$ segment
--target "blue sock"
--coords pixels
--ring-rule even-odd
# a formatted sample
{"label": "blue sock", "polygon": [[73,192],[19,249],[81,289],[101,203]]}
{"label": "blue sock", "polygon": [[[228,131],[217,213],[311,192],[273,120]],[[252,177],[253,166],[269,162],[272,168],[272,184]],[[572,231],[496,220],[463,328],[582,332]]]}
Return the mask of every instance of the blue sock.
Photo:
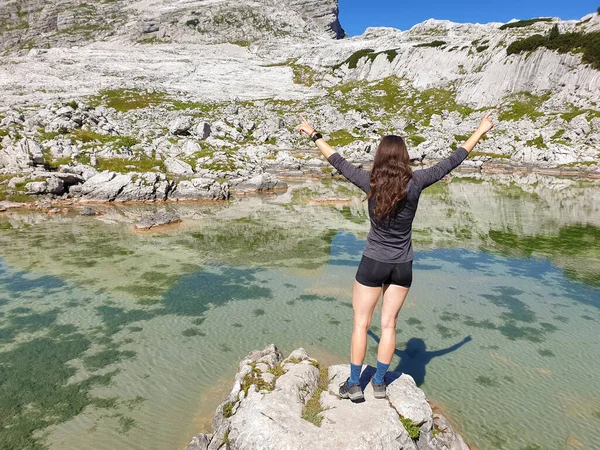
{"label": "blue sock", "polygon": [[350,363],[350,374],[349,385],[352,386],[359,383],[360,375],[362,367],[362,363],[361,365],[357,365]]}
{"label": "blue sock", "polygon": [[388,369],[390,364],[384,364],[378,361],[377,364],[377,368],[373,380],[375,383],[379,384],[383,383],[384,379],[384,377]]}

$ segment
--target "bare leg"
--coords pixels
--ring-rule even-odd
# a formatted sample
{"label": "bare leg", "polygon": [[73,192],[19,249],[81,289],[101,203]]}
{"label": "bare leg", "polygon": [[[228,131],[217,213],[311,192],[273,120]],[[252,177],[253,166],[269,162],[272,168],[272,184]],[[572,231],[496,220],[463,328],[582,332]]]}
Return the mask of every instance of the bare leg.
{"label": "bare leg", "polygon": [[381,336],[378,349],[378,361],[384,364],[390,364],[394,354],[396,345],[396,323],[398,314],[410,289],[396,285],[384,285],[383,292],[383,299],[381,319]]}
{"label": "bare leg", "polygon": [[381,287],[368,287],[361,284],[355,280],[354,283],[352,301],[354,313],[354,324],[351,343],[351,362],[357,365],[361,365],[365,358],[367,342],[367,331],[370,325],[373,312],[382,291]]}

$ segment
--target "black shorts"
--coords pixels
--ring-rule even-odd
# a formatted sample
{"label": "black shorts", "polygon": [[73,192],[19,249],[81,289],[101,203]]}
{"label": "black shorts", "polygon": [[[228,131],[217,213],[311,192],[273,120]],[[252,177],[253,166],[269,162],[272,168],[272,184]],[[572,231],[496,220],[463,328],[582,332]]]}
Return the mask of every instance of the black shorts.
{"label": "black shorts", "polygon": [[363,285],[370,287],[380,287],[385,284],[393,284],[408,288],[412,285],[412,261],[397,263],[387,263],[374,260],[363,255],[355,277],[356,281]]}

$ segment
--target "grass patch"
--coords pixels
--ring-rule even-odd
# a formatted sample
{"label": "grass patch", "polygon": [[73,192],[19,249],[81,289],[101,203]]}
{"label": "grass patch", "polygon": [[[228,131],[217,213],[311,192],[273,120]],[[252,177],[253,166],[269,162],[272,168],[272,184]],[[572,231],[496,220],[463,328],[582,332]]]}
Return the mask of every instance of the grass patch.
{"label": "grass patch", "polygon": [[251,373],[244,377],[241,383],[241,388],[247,397],[250,388],[253,384],[260,391],[264,390],[271,391],[275,388],[275,384],[269,383],[264,380],[261,376],[260,370],[256,367],[256,363],[251,363],[252,369]]}
{"label": "grass patch", "polygon": [[251,42],[246,40],[235,40],[229,42],[230,44],[235,45],[241,47],[249,48]]}
{"label": "grass patch", "polygon": [[322,406],[320,400],[321,394],[328,389],[329,380],[328,377],[328,368],[323,366],[319,370],[319,376],[317,388],[307,403],[301,417],[320,428],[323,418],[321,413],[325,410]]}
{"label": "grass patch", "polygon": [[351,134],[346,130],[338,130],[331,133],[330,136],[329,144],[334,147],[338,147],[347,145],[355,141],[357,138]]}
{"label": "grass patch", "polygon": [[510,159],[510,155],[503,154],[499,154],[487,152],[481,152],[471,151],[469,155],[470,158],[478,157],[489,157],[499,159],[497,158],[504,159]]}
{"label": "grass patch", "polygon": [[223,414],[224,418],[228,418],[232,416],[233,414],[233,409],[235,405],[235,402],[227,402],[223,407]]}
{"label": "grass patch", "polygon": [[527,92],[520,92],[513,95],[513,99],[505,109],[501,113],[499,116],[499,121],[519,120],[524,117],[535,118],[544,115],[537,110],[542,106],[543,103],[550,99],[552,93],[548,92],[542,95],[537,95]]}
{"label": "grass patch", "polygon": [[289,64],[293,71],[293,79],[294,83],[307,86],[309,87],[314,85],[318,81],[321,79],[320,74],[308,66],[295,64]]}
{"label": "grass patch", "polygon": [[574,118],[580,115],[586,114],[586,119],[589,123],[593,118],[600,118],[600,111],[596,110],[586,109],[573,108],[568,112],[562,113],[561,116],[565,121],[570,122]]}
{"label": "grass patch", "polygon": [[416,135],[412,135],[408,137],[408,140],[411,145],[416,147],[417,146],[422,143],[426,141],[426,138],[422,137],[424,136]]}
{"label": "grass patch", "polygon": [[133,171],[138,172],[164,172],[165,169],[163,161],[150,158],[143,156],[136,160],[132,159],[113,158],[109,159],[105,158],[97,158],[98,163],[96,167],[97,171],[103,171],[107,170],[123,174],[128,173]]}
{"label": "grass patch", "polygon": [[527,27],[539,22],[550,22],[554,19],[550,18],[531,18],[533,19],[523,20],[505,24],[499,27],[500,30],[503,30],[515,28],[520,28]]}
{"label": "grass patch", "polygon": [[407,431],[411,439],[415,440],[419,438],[420,432],[420,427],[411,420],[411,419],[400,416],[400,419],[402,424]]}
{"label": "grass patch", "polygon": [[544,143],[542,135],[530,140],[527,140],[525,144],[531,147],[535,147],[539,149],[547,148],[547,145]]}

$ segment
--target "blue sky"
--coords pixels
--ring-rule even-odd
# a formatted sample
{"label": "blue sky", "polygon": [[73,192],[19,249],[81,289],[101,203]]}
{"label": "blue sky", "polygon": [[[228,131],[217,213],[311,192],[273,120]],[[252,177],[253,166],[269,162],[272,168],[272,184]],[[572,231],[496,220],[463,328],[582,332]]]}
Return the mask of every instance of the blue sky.
{"label": "blue sky", "polygon": [[491,22],[506,22],[513,18],[522,19],[544,16],[559,17],[565,20],[570,19],[578,19],[591,12],[596,12],[600,4],[600,0],[587,1],[579,0],[518,0],[491,1],[479,0],[432,0],[423,2],[416,0],[410,2],[389,0],[339,0],[340,10],[340,21],[349,36],[361,35],[368,26],[387,26],[406,30],[419,23],[429,18],[446,19],[458,22],[484,23]]}

